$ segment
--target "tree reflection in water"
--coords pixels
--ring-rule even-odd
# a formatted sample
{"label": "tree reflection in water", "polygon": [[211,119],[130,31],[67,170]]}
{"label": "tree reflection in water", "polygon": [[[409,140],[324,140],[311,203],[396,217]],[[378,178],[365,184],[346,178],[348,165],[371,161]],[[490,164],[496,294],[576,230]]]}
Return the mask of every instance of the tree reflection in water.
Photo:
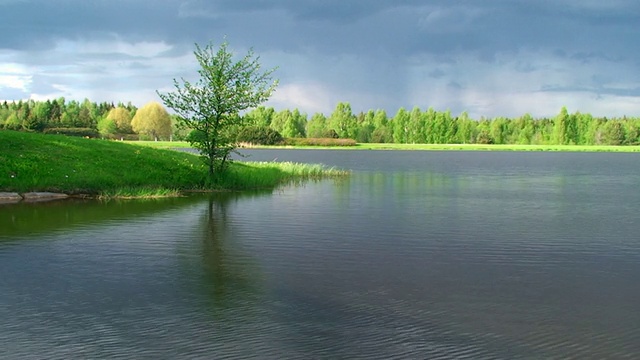
{"label": "tree reflection in water", "polygon": [[255,257],[244,248],[242,238],[237,236],[236,231],[242,224],[234,219],[233,211],[237,202],[242,198],[253,197],[272,193],[225,193],[213,194],[209,197],[205,212],[201,221],[201,245],[202,279],[200,283],[202,292],[206,294],[206,302],[210,311],[214,312],[214,316],[225,316],[227,312],[234,312],[241,308],[244,312],[254,307],[261,294],[261,284],[262,276]]}

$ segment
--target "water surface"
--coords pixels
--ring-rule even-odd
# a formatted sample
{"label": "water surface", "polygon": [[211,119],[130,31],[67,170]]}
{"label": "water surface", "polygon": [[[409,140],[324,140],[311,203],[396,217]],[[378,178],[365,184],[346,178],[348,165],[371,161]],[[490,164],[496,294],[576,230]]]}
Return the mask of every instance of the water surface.
{"label": "water surface", "polygon": [[640,200],[640,161],[636,154],[355,151],[251,150],[249,160],[317,162],[354,170],[349,179],[312,182],[265,193],[219,194],[153,201],[69,202],[0,206],[0,347],[7,358],[267,358],[365,358],[498,359],[633,358],[640,350],[639,310],[640,242],[636,214]]}

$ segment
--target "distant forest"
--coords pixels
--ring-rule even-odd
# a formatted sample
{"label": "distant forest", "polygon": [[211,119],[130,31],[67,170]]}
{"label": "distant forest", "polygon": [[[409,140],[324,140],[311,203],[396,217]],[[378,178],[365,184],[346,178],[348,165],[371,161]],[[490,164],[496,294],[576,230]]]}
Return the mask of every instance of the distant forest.
{"label": "distant forest", "polygon": [[[314,113],[311,117],[297,109],[277,111],[273,108],[261,106],[242,115],[245,124],[254,128],[274,130],[285,138],[346,138],[365,143],[481,144],[602,145],[640,145],[640,118],[627,117],[617,118],[595,117],[587,113],[569,113],[564,106],[554,118],[533,118],[529,113],[516,118],[503,117],[472,119],[464,112],[456,116],[447,111],[437,111],[432,108],[424,110],[417,107],[410,110],[401,108],[391,117],[383,110],[371,110],[354,114],[349,103],[340,102],[331,114]],[[19,130],[118,139],[146,139],[153,138],[146,132],[135,133],[130,123],[138,109],[130,103],[95,103],[86,99],[81,102],[61,98],[47,101],[17,101],[0,103],[0,129]],[[176,118],[172,115],[170,131],[157,132],[162,139],[183,140],[190,130],[175,128]]]}

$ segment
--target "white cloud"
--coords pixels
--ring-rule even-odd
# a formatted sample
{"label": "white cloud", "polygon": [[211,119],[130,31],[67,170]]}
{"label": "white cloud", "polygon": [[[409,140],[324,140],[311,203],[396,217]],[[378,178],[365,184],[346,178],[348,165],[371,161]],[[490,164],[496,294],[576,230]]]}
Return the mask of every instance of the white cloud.
{"label": "white cloud", "polygon": [[[517,52],[497,53],[493,62],[480,61],[472,54],[463,54],[453,57],[454,61],[447,63],[440,62],[432,56],[425,56],[411,71],[409,90],[411,103],[421,107],[432,106],[440,110],[449,109],[456,112],[468,111],[472,117],[520,116],[525,113],[530,113],[535,116],[551,116],[557,113],[562,106],[602,116],[619,116],[638,112],[637,98],[615,94],[620,90],[636,91],[640,77],[636,76],[629,77],[635,64],[616,62],[603,58],[588,62],[584,62],[579,59],[558,56],[548,51],[524,49]],[[434,69],[439,69],[438,76],[430,76]]]}
{"label": "white cloud", "polygon": [[27,92],[32,79],[30,76],[10,75],[6,75],[0,74],[0,88],[1,90],[3,87],[17,89]]}
{"label": "white cloud", "polygon": [[94,43],[83,41],[60,40],[45,56],[16,51],[3,51],[0,55],[0,89],[7,87],[19,89],[31,99],[42,100],[61,97],[79,100],[86,98],[96,101],[131,102],[136,105],[140,106],[151,100],[158,100],[155,90],[173,84],[171,79],[196,74],[197,62],[191,53],[180,54],[172,56],[163,56],[159,55],[172,48],[164,42],[153,42],[131,43],[120,41],[98,41]]}
{"label": "white cloud", "polygon": [[114,35],[114,40],[98,41],[89,41],[83,40],[79,41],[65,40],[58,41],[54,51],[62,53],[97,55],[103,55],[116,54],[134,57],[152,58],[172,49],[173,47],[164,42],[149,42],[145,41],[141,42],[131,43],[120,39]]}
{"label": "white cloud", "polygon": [[[563,104],[584,111],[613,109],[609,116],[626,110],[630,116],[639,112],[631,95],[640,94],[640,80],[634,39],[633,15],[640,9],[635,0],[613,0],[605,2],[592,0],[540,0],[468,2],[465,6],[444,1],[394,3],[362,0],[336,7],[326,2],[305,6],[302,2],[280,1],[208,1],[203,0],[161,1],[154,6],[154,16],[139,24],[131,21],[143,7],[143,1],[83,2],[72,0],[59,5],[68,16],[84,16],[75,23],[40,12],[38,27],[25,27],[23,32],[0,40],[0,85],[3,96],[87,98],[96,101],[133,101],[137,106],[156,98],[155,89],[171,90],[172,78],[197,79],[197,64],[190,51],[192,43],[221,38],[226,33],[237,55],[243,55],[248,47],[255,45],[264,69],[280,66],[274,75],[282,82],[269,104],[281,108],[297,108],[308,113],[319,111],[330,113],[339,101],[350,102],[355,112],[381,108],[392,114],[401,106],[469,111],[477,116],[517,116],[527,112],[537,115],[555,114]],[[22,19],[30,18],[46,3],[33,1],[27,6],[14,6],[15,24],[27,24]],[[107,9],[123,15],[110,22],[97,21]],[[600,14],[608,21],[594,23]]]}
{"label": "white cloud", "polygon": [[280,85],[269,102],[270,105],[281,109],[292,109],[297,108],[310,113],[319,112],[323,112],[335,106],[330,91],[321,84],[315,83],[293,83],[289,84]]}
{"label": "white cloud", "polygon": [[29,73],[28,69],[23,65],[16,63],[0,63],[0,89],[5,88],[19,89],[25,92],[29,91],[29,87],[32,81],[32,77]]}
{"label": "white cloud", "polygon": [[29,98],[38,101],[45,101],[48,99],[56,99],[61,97],[70,98],[76,98],[74,95],[74,89],[70,87],[66,86],[62,84],[51,84],[52,91],[44,93],[33,92]]}

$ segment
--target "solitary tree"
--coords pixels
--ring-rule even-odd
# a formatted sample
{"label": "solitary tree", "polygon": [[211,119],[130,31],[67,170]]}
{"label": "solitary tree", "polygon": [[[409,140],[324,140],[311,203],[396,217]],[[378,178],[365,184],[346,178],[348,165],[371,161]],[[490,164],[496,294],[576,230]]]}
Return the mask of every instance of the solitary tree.
{"label": "solitary tree", "polygon": [[158,137],[169,137],[172,132],[172,125],[170,116],[164,107],[159,102],[152,101],[138,110],[131,121],[131,128],[137,133],[149,135],[157,141]]}
{"label": "solitary tree", "polygon": [[108,112],[106,118],[114,122],[118,131],[125,133],[128,133],[132,131],[131,126],[131,117],[130,113],[126,108],[122,107],[115,107]]}
{"label": "solitary tree", "polygon": [[241,59],[234,62],[233,55],[228,49],[228,44],[225,40],[217,50],[211,42],[203,48],[196,44],[195,56],[201,68],[197,71],[201,78],[193,84],[183,78],[179,81],[174,79],[174,91],[167,93],[157,93],[166,105],[178,114],[181,126],[194,129],[189,139],[192,146],[199,150],[208,165],[210,177],[224,170],[229,155],[236,147],[236,135],[229,130],[238,128],[242,123],[241,111],[255,107],[266,101],[276,89],[278,81],[272,79],[271,75],[276,69],[260,72],[259,57],[255,57],[252,49]]}

